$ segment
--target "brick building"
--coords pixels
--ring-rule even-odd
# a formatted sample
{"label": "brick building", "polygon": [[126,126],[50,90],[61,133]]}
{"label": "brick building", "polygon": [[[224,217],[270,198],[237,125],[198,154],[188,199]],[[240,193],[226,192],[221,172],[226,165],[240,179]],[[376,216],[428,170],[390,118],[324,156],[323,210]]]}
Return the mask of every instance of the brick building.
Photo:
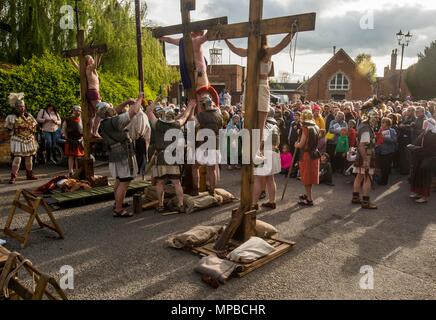
{"label": "brick building", "polygon": [[[245,67],[238,65],[230,65],[218,64],[216,65],[209,65],[207,70],[210,83],[215,89],[219,93],[225,89],[227,89],[232,97],[232,104],[234,105],[240,102],[244,90],[245,74]],[[176,83],[171,86],[169,93],[169,102],[172,103],[179,104],[181,97],[185,97],[185,93],[181,84],[182,83]],[[180,66],[173,66],[177,68]]]}
{"label": "brick building", "polygon": [[305,83],[298,89],[304,92],[303,96],[308,100],[315,101],[344,100],[342,99],[353,100],[366,100],[372,95],[373,91],[371,83],[367,77],[359,73],[356,62],[341,48],[326,64]]}
{"label": "brick building", "polygon": [[377,78],[376,93],[378,96],[391,97],[389,96],[396,97],[403,96],[401,97],[411,96],[410,91],[405,81],[406,70],[402,70],[401,91],[401,95],[399,91],[400,74],[401,70],[397,70],[398,50],[396,49],[392,51],[391,58],[391,65],[384,68],[384,77]]}

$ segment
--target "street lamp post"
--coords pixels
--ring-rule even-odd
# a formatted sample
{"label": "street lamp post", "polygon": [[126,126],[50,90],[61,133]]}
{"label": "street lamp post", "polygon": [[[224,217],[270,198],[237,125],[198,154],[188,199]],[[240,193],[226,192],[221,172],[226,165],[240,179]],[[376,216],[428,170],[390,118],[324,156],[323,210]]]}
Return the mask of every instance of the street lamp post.
{"label": "street lamp post", "polygon": [[401,93],[402,76],[403,66],[404,50],[409,44],[412,38],[412,34],[411,36],[410,31],[406,34],[402,34],[404,33],[400,30],[396,35],[398,40],[398,45],[402,47],[401,61],[400,72],[398,88],[398,96],[401,97],[402,91]]}

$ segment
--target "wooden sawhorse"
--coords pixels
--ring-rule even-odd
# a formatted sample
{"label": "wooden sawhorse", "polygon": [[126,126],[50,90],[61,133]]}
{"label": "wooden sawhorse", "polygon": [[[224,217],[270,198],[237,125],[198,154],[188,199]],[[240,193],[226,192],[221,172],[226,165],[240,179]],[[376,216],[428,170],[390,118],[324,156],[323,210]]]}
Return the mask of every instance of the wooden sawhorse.
{"label": "wooden sawhorse", "polygon": [[[60,227],[57,223],[54,217],[51,209],[43,198],[36,196],[30,192],[25,190],[17,190],[6,224],[4,228],[4,233],[9,236],[16,239],[21,243],[22,249],[26,246],[35,218],[41,228],[47,228],[57,233],[61,239],[65,239],[63,233]],[[30,216],[22,235],[11,229],[11,227],[17,208],[27,212]],[[38,214],[38,209],[40,206],[44,208],[52,224],[52,225],[43,222]],[[19,202],[22,195],[26,203]]]}
{"label": "wooden sawhorse", "polygon": [[[41,272],[28,260],[16,252],[10,252],[5,248],[0,245],[0,300],[5,299],[10,299],[15,300],[19,299],[26,300],[42,300],[43,298],[47,298],[51,300],[67,300],[67,297],[56,280],[52,277]],[[34,282],[34,288],[29,289],[19,278],[19,271],[24,270],[31,276]]]}

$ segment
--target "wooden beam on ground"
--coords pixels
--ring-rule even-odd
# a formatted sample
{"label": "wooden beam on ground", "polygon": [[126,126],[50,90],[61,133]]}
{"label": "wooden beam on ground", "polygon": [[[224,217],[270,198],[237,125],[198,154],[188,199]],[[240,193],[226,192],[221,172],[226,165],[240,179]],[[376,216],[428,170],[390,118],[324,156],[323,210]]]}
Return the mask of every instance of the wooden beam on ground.
{"label": "wooden beam on ground", "polygon": [[[205,20],[195,22],[191,22],[187,28],[190,32],[197,31],[207,30],[218,25],[228,25],[228,17],[220,17],[216,18]],[[178,25],[174,25],[165,27],[160,27],[152,29],[153,37],[158,38],[165,36],[177,34],[181,34],[185,31],[185,27],[182,23]]]}
{"label": "wooden beam on ground", "polygon": [[[268,19],[263,20],[259,22],[258,30],[254,30],[260,35],[270,35],[288,33],[293,31],[292,23],[297,22],[299,32],[310,31],[315,30],[316,13],[307,13],[309,14],[304,14]],[[250,35],[251,29],[251,24],[245,22],[243,23],[239,23],[226,25],[225,28],[215,27],[210,28],[207,35],[208,41],[237,38],[244,38]]]}

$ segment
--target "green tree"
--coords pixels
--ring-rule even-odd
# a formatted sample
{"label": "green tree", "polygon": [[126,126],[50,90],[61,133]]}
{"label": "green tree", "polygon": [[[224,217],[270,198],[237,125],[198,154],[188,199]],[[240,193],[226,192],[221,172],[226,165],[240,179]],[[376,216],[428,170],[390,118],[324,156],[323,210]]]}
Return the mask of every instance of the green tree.
{"label": "green tree", "polygon": [[[63,15],[60,10],[62,6],[66,4],[65,0],[0,0],[0,61],[16,64],[22,64],[33,56],[42,56],[46,50],[58,55],[64,50],[76,47],[76,30],[63,30],[60,26],[60,22]],[[102,70],[121,76],[137,77],[136,44],[136,28],[133,1],[105,0],[83,0],[79,2],[80,18],[80,27],[86,31],[87,43],[106,43],[110,51],[102,58]],[[150,31],[144,28],[143,45],[144,75],[145,81],[154,92],[160,91],[162,86],[166,86],[178,79],[178,75],[175,70],[167,66],[159,42],[151,36]],[[146,4],[142,0],[142,18],[146,13]],[[74,1],[70,0],[69,4],[73,5]]]}
{"label": "green tree", "polygon": [[370,81],[373,84],[375,84],[377,80],[376,69],[376,64],[372,61],[372,57],[370,54],[362,53],[355,58],[355,61],[358,67],[358,72],[362,75],[366,76]]}
{"label": "green tree", "polygon": [[418,57],[419,59],[417,63],[408,68],[406,72],[405,80],[412,94],[415,99],[432,99],[436,97],[436,41],[433,41],[429,46],[425,48],[424,52],[419,54]]}

